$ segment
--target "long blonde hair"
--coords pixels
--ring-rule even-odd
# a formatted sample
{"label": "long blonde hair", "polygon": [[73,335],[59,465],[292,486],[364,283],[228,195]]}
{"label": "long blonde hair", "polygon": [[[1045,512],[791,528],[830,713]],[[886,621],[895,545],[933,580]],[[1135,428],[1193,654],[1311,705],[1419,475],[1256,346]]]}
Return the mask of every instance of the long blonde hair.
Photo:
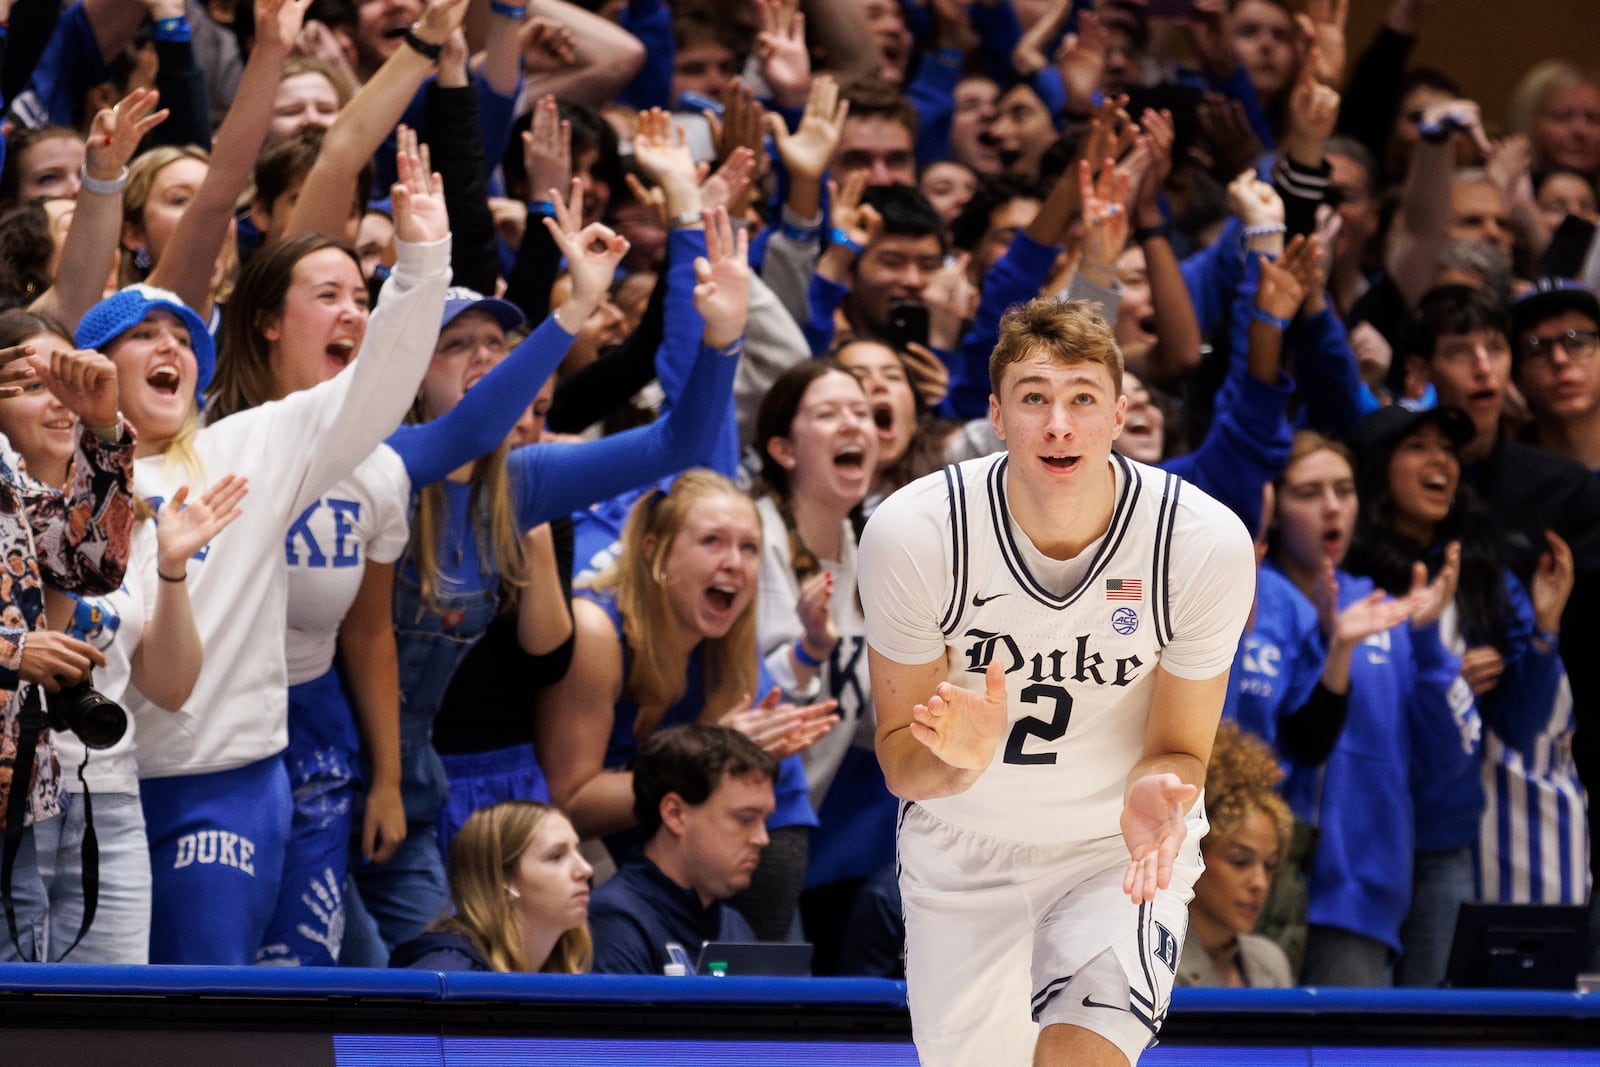
{"label": "long blonde hair", "polygon": [[[517,528],[506,465],[510,444],[505,440],[492,452],[474,462],[468,508],[470,532],[479,540],[479,556],[482,573],[498,572],[504,594],[500,609],[507,610],[515,602],[516,594],[528,584],[527,568]],[[419,579],[422,601],[437,610],[440,591],[439,542],[448,523],[449,510],[444,479],[425,486],[417,492],[412,517],[412,537],[408,552]],[[478,518],[487,507],[487,543]],[[420,421],[420,400],[413,410],[413,421]]]}
{"label": "long blonde hair", "polygon": [[449,879],[455,915],[439,923],[438,928],[463,934],[476,946],[495,972],[585,973],[592,963],[592,940],[586,924],[563,932],[547,960],[533,962],[524,958],[521,939],[506,886],[545,818],[562,813],[550,805],[531,801],[507,801],[474,811],[450,843]]}
{"label": "long blonde hair", "polygon": [[[691,510],[701,501],[718,496],[734,497],[753,509],[755,505],[727,478],[711,470],[696,467],[679,475],[668,492],[652,488],[634,504],[624,529],[621,554],[614,564],[591,581],[591,588],[612,591],[623,620],[623,632],[632,656],[623,692],[641,706],[634,733],[643,738],[653,731],[657,721],[645,721],[646,707],[658,714],[683,696],[688,684],[683,668],[666,654],[668,644],[655,636],[679,625],[660,575],[666,559]],[[756,603],[754,598],[723,637],[703,641],[706,707],[728,708],[755,691],[757,682]]]}

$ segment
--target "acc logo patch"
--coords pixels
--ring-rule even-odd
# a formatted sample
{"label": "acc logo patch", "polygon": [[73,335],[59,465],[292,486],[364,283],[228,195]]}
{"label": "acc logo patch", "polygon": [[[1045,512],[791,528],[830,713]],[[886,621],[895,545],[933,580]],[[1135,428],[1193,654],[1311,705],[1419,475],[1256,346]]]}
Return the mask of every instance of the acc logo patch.
{"label": "acc logo patch", "polygon": [[1113,628],[1117,634],[1126,636],[1136,631],[1139,625],[1139,620],[1136,612],[1132,608],[1120,607],[1113,612],[1111,622]]}

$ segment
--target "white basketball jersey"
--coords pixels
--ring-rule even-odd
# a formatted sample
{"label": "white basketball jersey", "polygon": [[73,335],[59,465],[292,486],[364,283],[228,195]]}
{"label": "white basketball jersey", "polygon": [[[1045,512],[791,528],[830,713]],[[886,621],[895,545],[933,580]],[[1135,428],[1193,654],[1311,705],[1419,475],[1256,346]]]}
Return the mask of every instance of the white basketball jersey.
{"label": "white basketball jersey", "polygon": [[[1117,481],[1113,513],[1105,535],[1078,557],[1076,583],[1059,596],[1029,568],[1028,559],[1044,559],[1008,518],[1004,454],[958,464],[907,487],[913,509],[924,514],[944,501],[943,577],[928,575],[943,594],[937,617],[952,683],[981,693],[990,661],[998,656],[1006,671],[1011,726],[987,770],[961,795],[918,801],[931,815],[954,825],[1005,840],[1057,844],[1117,838],[1127,775],[1141,757],[1157,667],[1174,638],[1187,642],[1185,662],[1172,672],[1188,678],[1214,677],[1229,667],[1253,593],[1253,560],[1242,524],[1218,503],[1177,476],[1111,454]],[[862,550],[863,587],[873,647],[898,662],[919,662],[896,650],[893,633],[875,622],[869,572],[897,563],[924,573],[934,559],[916,547],[899,548],[933,527],[907,519],[906,504],[890,498],[867,526],[870,541],[875,523],[893,518],[894,542],[868,564],[869,543]],[[1208,596],[1212,605],[1184,612],[1184,597]],[[890,597],[896,577],[882,587]]]}

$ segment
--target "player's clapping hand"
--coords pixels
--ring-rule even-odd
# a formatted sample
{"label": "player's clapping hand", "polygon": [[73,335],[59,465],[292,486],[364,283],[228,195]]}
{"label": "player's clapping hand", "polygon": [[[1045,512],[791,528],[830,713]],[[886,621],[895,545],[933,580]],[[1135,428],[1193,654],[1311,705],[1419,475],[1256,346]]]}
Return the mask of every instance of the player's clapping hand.
{"label": "player's clapping hand", "polygon": [[1136,905],[1153,900],[1156,892],[1169,886],[1175,859],[1186,837],[1185,807],[1198,793],[1198,789],[1169,772],[1141,777],[1129,785],[1120,824],[1131,858],[1122,887]]}
{"label": "player's clapping hand", "polygon": [[940,684],[927,704],[918,704],[912,710],[911,734],[947,765],[960,769],[980,771],[987,768],[1008,724],[1007,698],[1003,665],[996,659],[991,661],[985,676],[985,691],[981,694],[945,682]]}

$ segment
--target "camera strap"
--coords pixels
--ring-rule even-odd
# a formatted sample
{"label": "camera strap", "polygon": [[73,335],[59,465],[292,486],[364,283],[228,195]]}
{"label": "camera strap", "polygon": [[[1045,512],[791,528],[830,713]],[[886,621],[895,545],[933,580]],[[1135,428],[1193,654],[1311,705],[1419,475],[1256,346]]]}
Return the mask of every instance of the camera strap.
{"label": "camera strap", "polygon": [[[35,768],[37,744],[47,725],[37,686],[27,685],[19,717],[20,732],[8,801],[3,853],[0,863],[0,890],[8,929],[12,942],[27,962],[39,962],[39,957],[30,958],[20,943],[12,891],[13,866],[24,834],[29,791]],[[61,955],[62,960],[77,947],[92,925],[98,902],[98,842],[92,815],[92,796],[84,775],[90,756],[86,747],[84,760],[78,769],[78,777],[84,787],[82,798],[85,808],[85,831],[81,849],[83,913],[79,929],[73,941]]]}
{"label": "camera strap", "polygon": [[36,686],[27,684],[18,717],[19,733],[7,803],[3,855],[0,859],[0,891],[10,938],[25,962],[38,962],[39,955],[31,957],[21,944],[15,916],[15,906],[12,893],[12,879],[14,863],[24,835],[30,787],[35,767],[37,743],[47,724]]}

